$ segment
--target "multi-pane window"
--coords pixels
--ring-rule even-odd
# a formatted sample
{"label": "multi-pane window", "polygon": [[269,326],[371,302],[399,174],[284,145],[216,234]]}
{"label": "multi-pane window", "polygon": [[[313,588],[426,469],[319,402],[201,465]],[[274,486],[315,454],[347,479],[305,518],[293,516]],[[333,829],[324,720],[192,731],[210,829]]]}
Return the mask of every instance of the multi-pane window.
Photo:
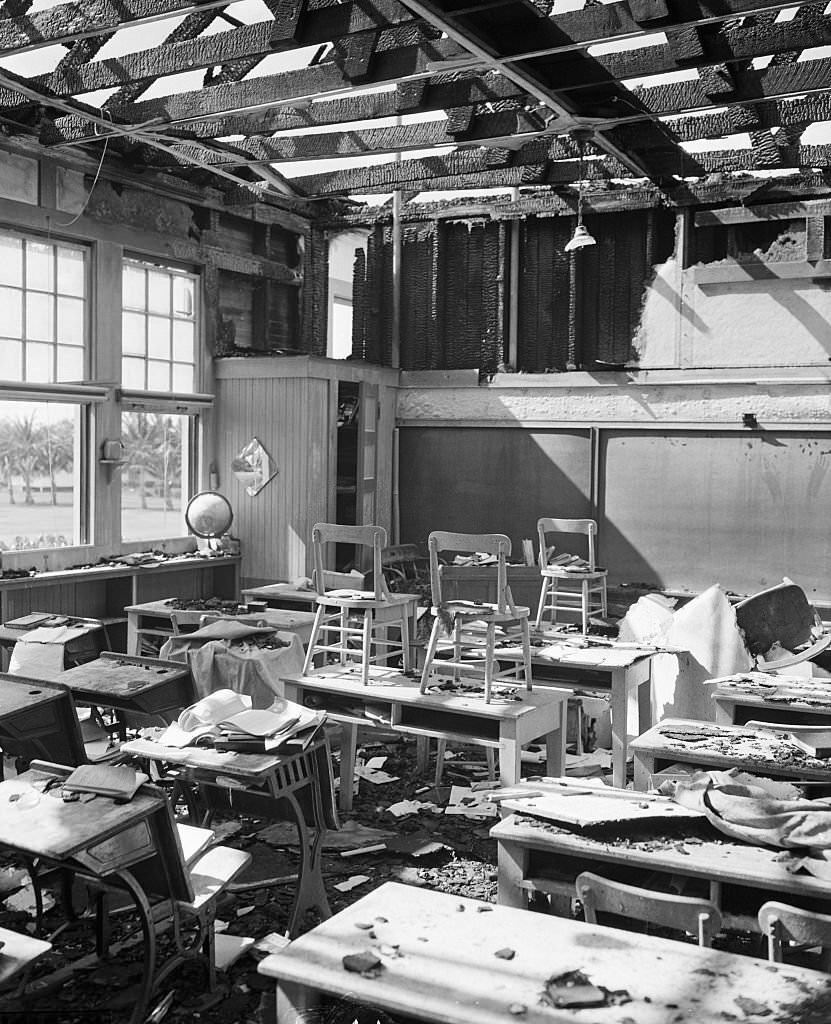
{"label": "multi-pane window", "polygon": [[125,411],[122,415],[122,441],[125,463],[121,476],[121,532],[123,540],[146,540],[180,535],[185,532],[184,511],[190,477],[190,458],[193,417],[150,411]]}
{"label": "multi-pane window", "polygon": [[3,355],[0,373],[2,379],[44,384],[81,381],[85,378],[87,325],[87,253],[83,248],[0,232],[0,346]]}
{"label": "multi-pane window", "polygon": [[186,394],[196,392],[197,279],[193,274],[178,269],[153,265],[136,260],[125,260],[123,267],[122,292],[122,385],[131,390]]}
{"label": "multi-pane window", "polygon": [[79,456],[83,419],[82,406],[44,401],[0,401],[0,551],[60,547],[81,543],[81,460]]}

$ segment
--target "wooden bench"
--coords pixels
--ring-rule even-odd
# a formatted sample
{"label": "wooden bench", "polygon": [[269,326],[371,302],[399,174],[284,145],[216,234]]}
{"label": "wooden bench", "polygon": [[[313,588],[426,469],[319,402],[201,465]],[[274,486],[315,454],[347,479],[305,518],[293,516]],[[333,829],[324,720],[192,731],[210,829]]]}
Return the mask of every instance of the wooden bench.
{"label": "wooden bench", "polygon": [[[397,883],[387,883],[260,963],[259,972],[276,980],[277,1024],[311,1024],[325,1019],[318,1004],[327,996],[398,1015],[444,1024],[502,1024],[513,1019],[528,1024],[625,1024],[665,1024],[673,1020],[710,1024],[739,1019],[745,1024],[823,1020],[831,994],[831,977],[823,973],[641,934],[508,908]],[[577,996],[584,986],[568,989],[576,971],[585,976],[601,999],[581,1007],[557,1005],[557,997]],[[378,962],[364,971],[346,970],[344,957],[367,953]]]}

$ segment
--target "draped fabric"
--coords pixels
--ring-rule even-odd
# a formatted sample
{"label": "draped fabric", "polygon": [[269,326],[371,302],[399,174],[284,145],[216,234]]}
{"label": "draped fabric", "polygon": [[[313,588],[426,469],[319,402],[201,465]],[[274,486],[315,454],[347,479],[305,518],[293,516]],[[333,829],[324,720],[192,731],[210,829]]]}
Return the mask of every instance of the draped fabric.
{"label": "draped fabric", "polygon": [[817,876],[831,880],[831,800],[809,800],[801,797],[795,787],[789,784],[758,778],[735,769],[726,772],[697,772],[688,783],[675,784],[673,799],[683,806],[702,811],[709,821],[717,830],[730,837],[757,846],[767,846],[795,851],[803,855],[786,865],[790,872],[804,869]]}

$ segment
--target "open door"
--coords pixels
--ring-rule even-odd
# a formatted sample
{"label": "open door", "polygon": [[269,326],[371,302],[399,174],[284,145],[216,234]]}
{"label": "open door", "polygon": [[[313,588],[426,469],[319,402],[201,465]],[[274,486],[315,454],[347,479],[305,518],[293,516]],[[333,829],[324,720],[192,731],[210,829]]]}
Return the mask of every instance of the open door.
{"label": "open door", "polygon": [[359,418],[358,431],[358,471],[356,513],[356,524],[361,525],[373,525],[376,521],[377,473],[377,428],[379,412],[379,386],[374,383],[362,382],[360,392]]}

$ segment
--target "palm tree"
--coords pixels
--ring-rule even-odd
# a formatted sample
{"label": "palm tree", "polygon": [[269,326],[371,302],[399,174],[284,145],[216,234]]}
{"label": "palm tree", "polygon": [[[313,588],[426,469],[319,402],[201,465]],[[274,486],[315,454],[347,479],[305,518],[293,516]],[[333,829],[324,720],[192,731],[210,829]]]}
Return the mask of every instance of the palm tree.
{"label": "palm tree", "polygon": [[45,441],[45,448],[41,455],[43,466],[43,471],[49,476],[51,495],[51,505],[58,505],[57,496],[56,473],[65,470],[71,471],[74,458],[74,425],[71,419],[66,418],[47,426],[44,431]]}
{"label": "palm tree", "polygon": [[34,497],[32,493],[32,478],[38,467],[42,452],[45,448],[45,429],[35,423],[36,412],[32,412],[27,415],[22,415],[11,421],[8,442],[8,450],[12,465],[22,476],[24,489],[24,504],[34,505]]}

